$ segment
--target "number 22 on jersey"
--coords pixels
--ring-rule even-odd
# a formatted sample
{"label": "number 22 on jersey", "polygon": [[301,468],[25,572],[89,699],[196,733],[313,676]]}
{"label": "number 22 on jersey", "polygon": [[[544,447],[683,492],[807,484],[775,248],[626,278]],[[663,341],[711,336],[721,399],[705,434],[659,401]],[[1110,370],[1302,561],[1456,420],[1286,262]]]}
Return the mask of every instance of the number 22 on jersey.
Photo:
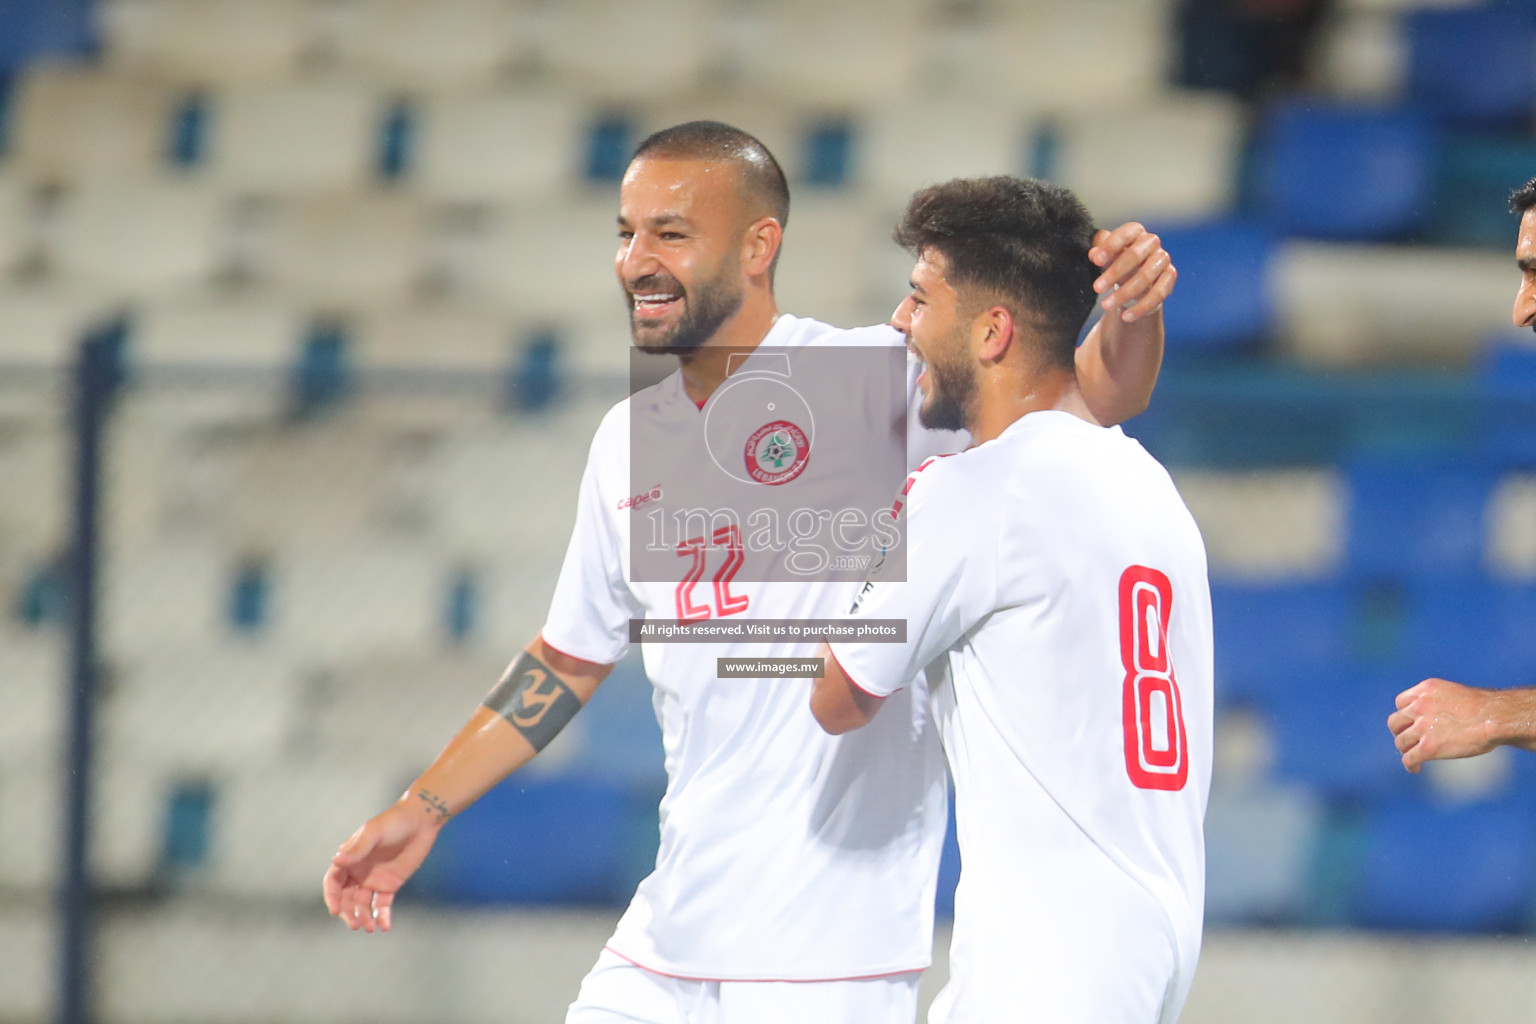
{"label": "number 22 on jersey", "polygon": [[676,616],[679,621],[694,621],[711,618],[712,612],[708,599],[703,604],[695,603],[694,590],[705,572],[710,551],[723,547],[725,553],[723,562],[712,576],[714,604],[713,613],[721,617],[745,611],[749,604],[749,597],[731,593],[731,581],[746,560],[739,525],[717,528],[711,536],[712,544],[706,545],[704,537],[695,537],[678,545],[677,555],[691,559],[691,563],[675,594]]}
{"label": "number 22 on jersey", "polygon": [[1119,606],[1121,657],[1125,672],[1123,687],[1123,719],[1125,762],[1130,781],[1140,789],[1179,791],[1186,785],[1189,764],[1187,741],[1181,698],[1168,645],[1168,629],[1173,610],[1172,585],[1166,574],[1145,566],[1130,566],[1119,580]]}

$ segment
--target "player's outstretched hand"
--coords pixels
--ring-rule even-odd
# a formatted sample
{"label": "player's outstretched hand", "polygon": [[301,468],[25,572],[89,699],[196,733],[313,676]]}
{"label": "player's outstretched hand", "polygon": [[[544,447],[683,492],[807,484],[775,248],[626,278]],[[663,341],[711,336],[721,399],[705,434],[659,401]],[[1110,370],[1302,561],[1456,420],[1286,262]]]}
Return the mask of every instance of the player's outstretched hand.
{"label": "player's outstretched hand", "polygon": [[1104,270],[1094,284],[1095,291],[1103,297],[1100,305],[1108,312],[1120,311],[1120,319],[1127,323],[1136,321],[1158,310],[1171,293],[1177,278],[1177,272],[1168,253],[1163,249],[1159,237],[1137,222],[1128,222],[1111,231],[1101,230],[1096,233],[1089,255],[1093,263]]}
{"label": "player's outstretched hand", "polygon": [[398,803],[366,822],[337,851],[323,881],[323,894],[329,912],[338,917],[353,931],[360,929],[369,932],[390,930],[392,905],[396,893],[420,866],[435,842],[440,826],[435,819],[409,803]]}
{"label": "player's outstretched hand", "polygon": [[1498,744],[1493,726],[1495,691],[1473,688],[1438,678],[1430,678],[1400,693],[1396,699],[1397,711],[1390,715],[1387,723],[1406,769],[1416,774],[1427,760],[1470,757],[1486,753]]}

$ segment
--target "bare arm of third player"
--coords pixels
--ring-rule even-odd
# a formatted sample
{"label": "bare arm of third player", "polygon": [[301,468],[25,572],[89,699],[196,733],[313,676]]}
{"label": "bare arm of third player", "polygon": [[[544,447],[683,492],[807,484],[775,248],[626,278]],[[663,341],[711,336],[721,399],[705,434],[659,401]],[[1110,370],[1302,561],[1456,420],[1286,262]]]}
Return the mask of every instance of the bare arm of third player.
{"label": "bare arm of third player", "polygon": [[359,828],[338,850],[322,882],[326,908],[354,930],[390,930],[393,897],[424,861],[443,825],[517,768],[527,763],[567,724],[611,670],[611,665],[598,665],[564,655],[535,638],[525,649],[461,730],[397,802]]}
{"label": "bare arm of third player", "polygon": [[1147,409],[1158,376],[1164,349],[1164,323],[1159,311],[1175,286],[1178,274],[1158,236],[1146,230],[1140,223],[1130,222],[1109,231],[1098,231],[1088,255],[1094,264],[1104,269],[1093,287],[1102,297],[1100,305],[1106,312],[1077,351],[1076,372],[1083,397],[1100,425],[1117,425]]}
{"label": "bare arm of third player", "polygon": [[1395,699],[1398,710],[1389,716],[1388,723],[1405,767],[1415,773],[1429,760],[1462,758],[1480,755],[1504,744],[1536,751],[1536,688],[1521,688],[1496,690],[1471,687],[1437,678],[1427,679],[1403,692]]}

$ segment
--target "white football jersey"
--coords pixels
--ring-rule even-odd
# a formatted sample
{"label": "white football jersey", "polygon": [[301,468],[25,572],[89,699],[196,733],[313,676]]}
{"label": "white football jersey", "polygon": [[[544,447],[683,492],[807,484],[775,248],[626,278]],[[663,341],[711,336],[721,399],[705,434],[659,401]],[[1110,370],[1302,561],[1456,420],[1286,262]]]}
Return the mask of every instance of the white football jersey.
{"label": "white football jersey", "polygon": [[911,475],[902,499],[908,547],[907,582],[882,581],[876,569],[858,597],[857,616],[907,620],[905,644],[834,643],[831,649],[852,682],[871,693],[891,697],[922,673],[954,779],[962,872],[956,899],[950,985],[935,1004],[933,1022],[987,1022],[1021,1019],[1110,1024],[1173,1021],[1186,995],[1200,947],[1204,884],[1203,816],[1210,781],[1213,702],[1211,618],[1204,547],[1197,528],[1164,468],[1117,428],[1101,428],[1062,411],[1040,411],[1023,416],[995,439],[960,454],[931,460]]}
{"label": "white football jersey", "polygon": [[[668,786],[660,807],[660,843],[656,870],[641,883],[608,948],[645,968],[687,978],[730,980],[830,980],[918,970],[930,963],[936,871],[947,815],[946,778],[937,736],[920,691],[893,699],[875,727],[839,739],[826,735],[809,712],[810,679],[717,679],[718,657],[811,657],[818,643],[724,643],[646,643],[643,656],[662,730]],[[726,388],[718,389],[702,409],[693,405],[675,374],[614,407],[596,432],[583,479],[575,528],[542,637],[554,649],[596,663],[615,663],[627,652],[630,619],[717,618],[728,621],[845,617],[859,583],[740,582],[769,577],[755,560],[779,556],[738,549],[746,567],[733,573],[712,561],[689,574],[696,582],[635,582],[631,570],[630,521],[670,502],[687,502],[688,478],[713,457],[699,425]],[[901,346],[903,337],[887,327],[841,330],[810,320],[781,315],[762,345]],[[631,422],[661,423],[670,441],[658,479],[631,482]],[[846,406],[875,421],[903,421],[912,394],[890,396],[887,385],[849,380]],[[811,457],[804,474],[836,474],[839,460],[829,451]],[[897,479],[907,467],[897,455]]]}

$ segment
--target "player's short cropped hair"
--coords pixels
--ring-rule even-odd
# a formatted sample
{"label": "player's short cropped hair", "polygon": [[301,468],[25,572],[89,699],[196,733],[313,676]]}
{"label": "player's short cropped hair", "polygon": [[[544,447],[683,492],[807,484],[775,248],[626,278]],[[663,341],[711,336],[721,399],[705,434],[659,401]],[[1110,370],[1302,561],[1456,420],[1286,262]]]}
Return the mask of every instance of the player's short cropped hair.
{"label": "player's short cropped hair", "polygon": [[1509,198],[1510,212],[1521,215],[1536,206],[1536,178],[1532,178],[1520,188],[1513,192]]}
{"label": "player's short cropped hair", "polygon": [[982,300],[1007,306],[1017,321],[1039,333],[1044,355],[1054,366],[1073,367],[1077,338],[1096,300],[1092,285],[1100,272],[1087,257],[1096,230],[1087,209],[1070,190],[1035,179],[998,176],[974,179],[959,179],[926,188],[914,194],[894,233],[896,243],[919,257],[929,250],[944,257],[946,280],[957,289],[975,289]]}
{"label": "player's short cropped hair", "polygon": [[679,159],[695,159],[734,164],[741,172],[743,182],[750,193],[770,210],[782,228],[788,225],[790,196],[786,178],[778,162],[762,142],[748,133],[722,122],[699,120],[684,123],[657,131],[641,142],[634,155],[635,160],[644,156]]}

